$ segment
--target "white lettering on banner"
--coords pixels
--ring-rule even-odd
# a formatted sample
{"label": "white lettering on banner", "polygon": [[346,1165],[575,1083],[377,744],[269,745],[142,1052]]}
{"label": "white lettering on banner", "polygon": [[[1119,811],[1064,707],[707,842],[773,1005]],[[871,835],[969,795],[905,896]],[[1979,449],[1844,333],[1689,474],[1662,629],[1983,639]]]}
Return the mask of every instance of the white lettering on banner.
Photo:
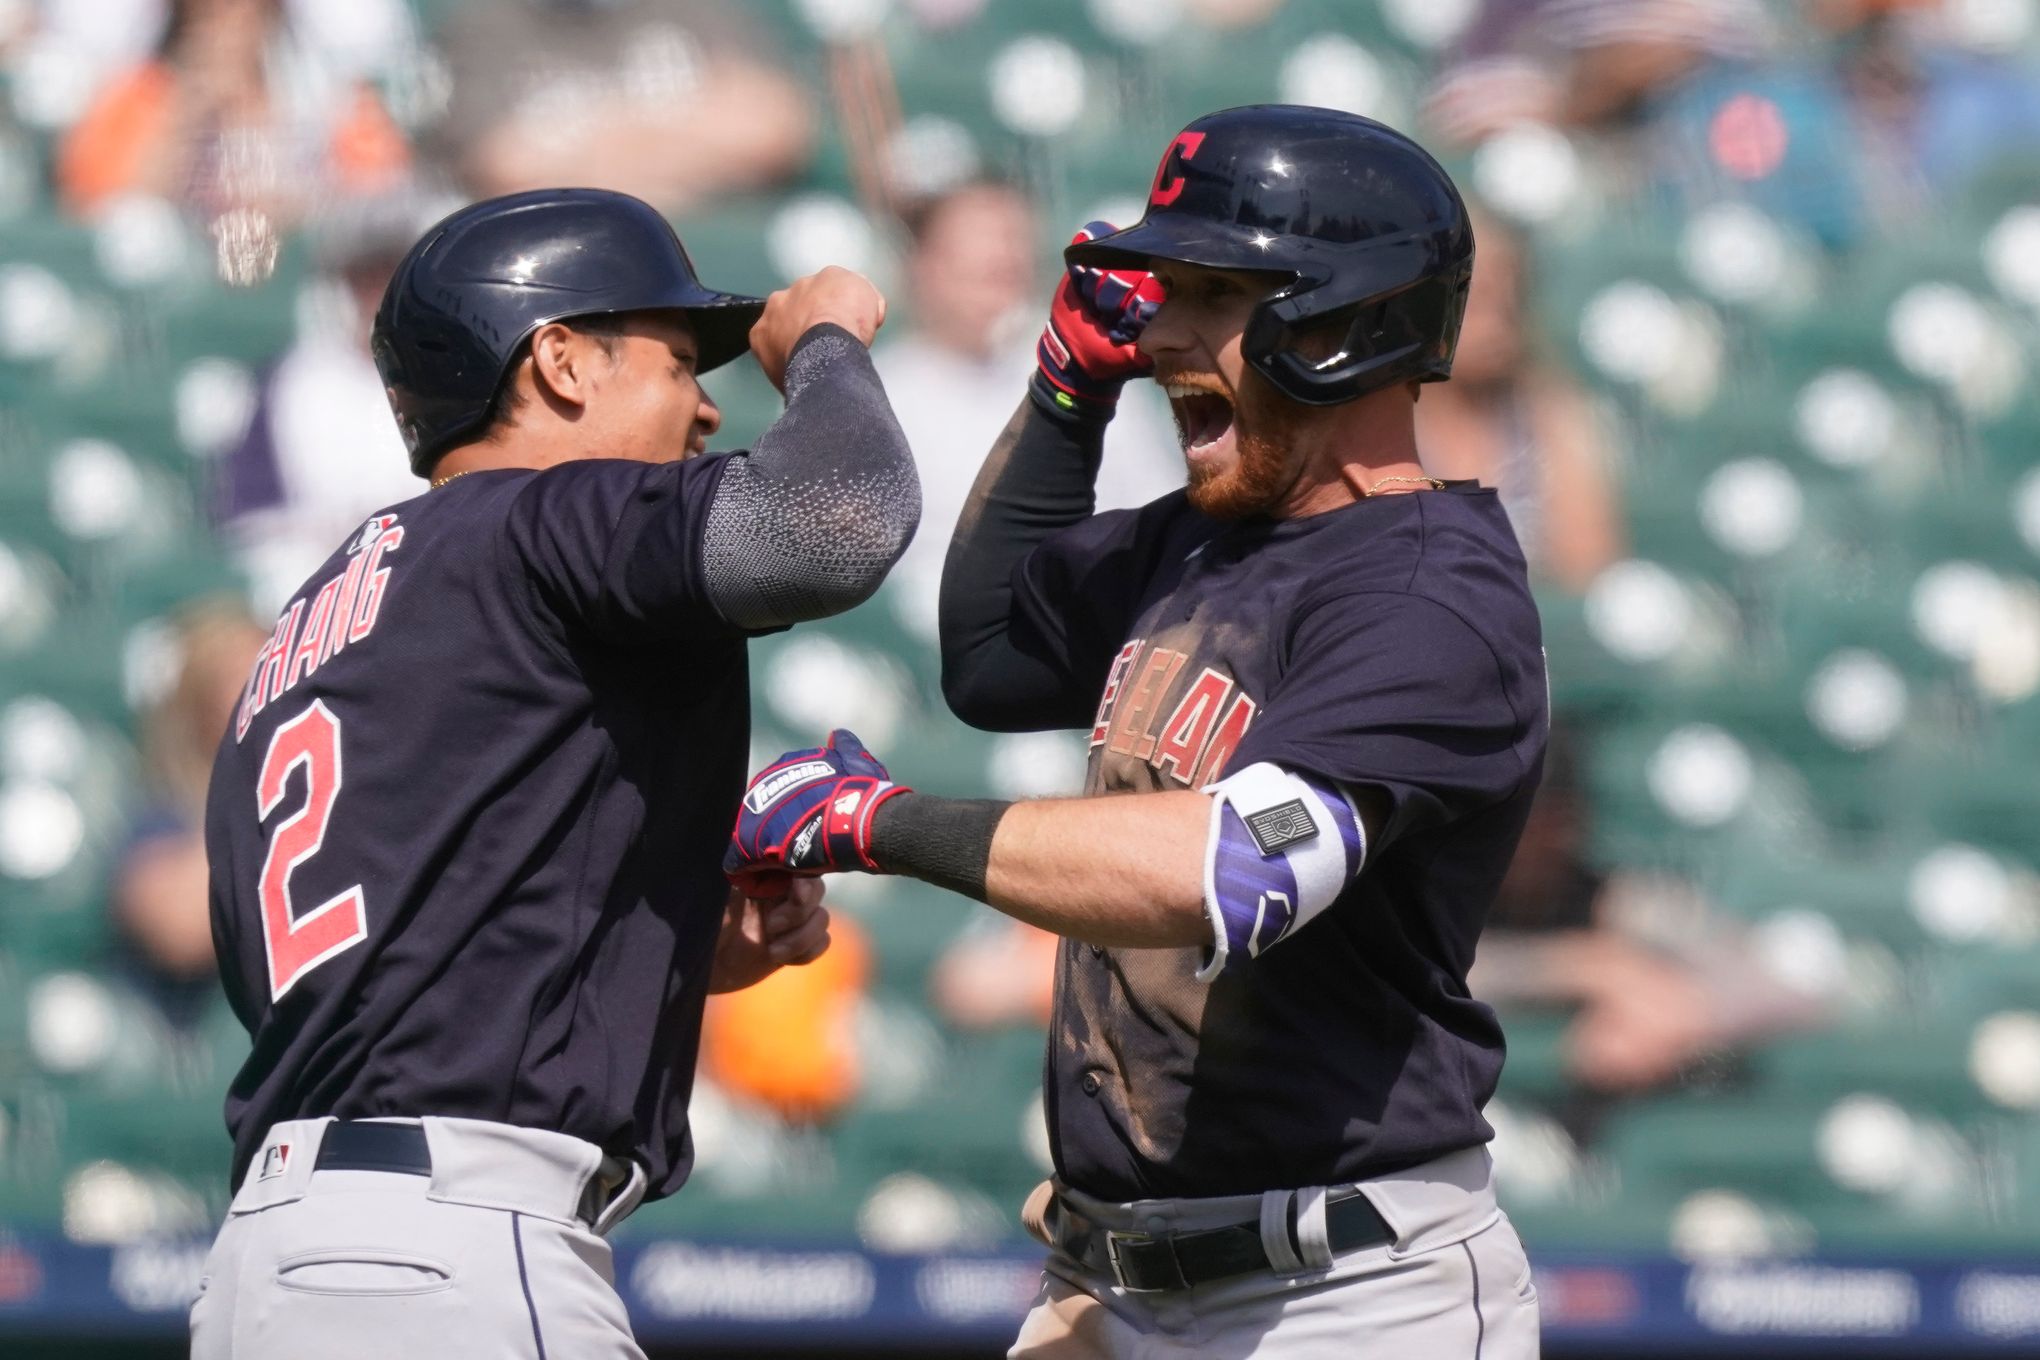
{"label": "white lettering on banner", "polygon": [[126,1306],[138,1312],[167,1312],[187,1310],[197,1298],[210,1243],[201,1242],[186,1244],[142,1244],[117,1247],[112,1254],[109,1277],[110,1291]]}
{"label": "white lettering on banner", "polygon": [[1687,1305],[1700,1324],[1713,1331],[1733,1335],[1863,1336],[1903,1334],[1917,1324],[1921,1308],[1917,1280],[1904,1270],[1798,1266],[1769,1263],[1695,1268],[1688,1277],[1685,1293]]}
{"label": "white lettering on banner", "polygon": [[1959,1325],[1972,1333],[2002,1339],[2040,1335],[2040,1275],[1975,1270],[1962,1276],[1956,1288],[1954,1306]]}
{"label": "white lettering on banner", "polygon": [[646,1307],[663,1317],[778,1321],[860,1317],[870,1310],[877,1289],[873,1263],[855,1253],[784,1253],[698,1247],[680,1242],[651,1246],[639,1258],[631,1274],[631,1287]]}
{"label": "white lettering on banner", "polygon": [[955,1322],[997,1318],[1016,1322],[1025,1315],[1040,1286],[1041,1272],[1037,1264],[1016,1264],[1010,1261],[962,1258],[931,1261],[916,1272],[915,1294],[925,1311],[935,1318]]}

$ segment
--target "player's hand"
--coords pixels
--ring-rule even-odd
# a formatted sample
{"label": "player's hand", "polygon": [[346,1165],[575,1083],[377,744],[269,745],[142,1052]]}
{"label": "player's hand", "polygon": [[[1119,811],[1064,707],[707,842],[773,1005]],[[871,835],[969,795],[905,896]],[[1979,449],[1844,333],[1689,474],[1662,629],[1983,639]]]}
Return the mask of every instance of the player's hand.
{"label": "player's hand", "polygon": [[750,331],[750,348],[770,382],[783,390],[785,367],[798,339],[817,324],[835,323],[868,347],[887,315],[885,298],[869,280],[853,271],[836,266],[828,266],[768,295],[763,313]]}
{"label": "player's hand", "polygon": [[[1111,411],[1125,382],[1152,371],[1152,362],[1135,348],[1137,339],[1163,298],[1159,283],[1148,272],[1069,265],[1058,288],[1037,347],[1038,385],[1060,408]],[[1091,240],[1116,230],[1109,222],[1093,221],[1074,235],[1072,245]]]}
{"label": "player's hand", "polygon": [[798,966],[813,962],[830,947],[829,914],[823,904],[822,880],[777,875],[778,881],[759,888],[764,897],[747,896],[743,891],[732,889],[711,967],[708,990],[715,993],[737,991],[756,984],[783,966]]}
{"label": "player's hand", "polygon": [[849,870],[878,871],[869,853],[873,813],[886,799],[911,790],[891,781],[885,768],[848,729],[836,729],[825,746],[789,752],[752,778],[742,800],[723,867],[732,884],[748,892],[769,893],[785,875],[812,875]]}
{"label": "player's hand", "polygon": [[1703,975],[1691,967],[1616,936],[1608,936],[1595,950],[1585,1000],[1562,1038],[1568,1072],[1581,1084],[1592,1091],[1625,1094],[1641,1092],[1670,1083],[1709,1052],[1729,1046],[1722,1016],[1732,1007],[1711,992]]}

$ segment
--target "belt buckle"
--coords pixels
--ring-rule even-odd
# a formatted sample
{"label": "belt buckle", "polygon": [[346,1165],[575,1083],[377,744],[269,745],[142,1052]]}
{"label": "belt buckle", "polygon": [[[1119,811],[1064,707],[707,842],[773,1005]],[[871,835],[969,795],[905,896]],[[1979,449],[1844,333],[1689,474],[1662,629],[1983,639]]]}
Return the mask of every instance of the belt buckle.
{"label": "belt buckle", "polygon": [[[1105,1234],[1107,1253],[1114,1278],[1121,1288],[1137,1293],[1157,1293],[1190,1288],[1185,1277],[1172,1235],[1155,1236],[1143,1233],[1117,1231],[1108,1229]],[[1169,1276],[1160,1283],[1137,1283],[1128,1278],[1126,1262],[1121,1258],[1122,1247],[1145,1247],[1160,1246],[1164,1249]]]}

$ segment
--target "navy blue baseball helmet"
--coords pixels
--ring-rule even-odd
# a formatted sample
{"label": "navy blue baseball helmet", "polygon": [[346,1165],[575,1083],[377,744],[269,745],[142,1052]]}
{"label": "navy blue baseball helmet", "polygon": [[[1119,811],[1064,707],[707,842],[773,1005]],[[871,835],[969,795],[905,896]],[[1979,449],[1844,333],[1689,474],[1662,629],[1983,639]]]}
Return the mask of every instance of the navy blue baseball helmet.
{"label": "navy blue baseball helmet", "polygon": [[[1449,376],[1472,271],[1475,242],[1465,205],[1446,171],[1416,142],[1387,126],[1357,115],[1303,105],[1255,105],[1222,110],[1191,122],[1163,153],[1142,219],[1128,228],[1067,248],[1066,259],[1076,265],[1146,269],[1157,259],[1232,270],[1274,271],[1286,275],[1255,310],[1242,337],[1243,356],[1275,387],[1296,402],[1330,406],[1400,382],[1441,380]],[[1326,345],[1299,346],[1305,332],[1320,342],[1332,330],[1329,356],[1316,357]]]}
{"label": "navy blue baseball helmet", "polygon": [[705,288],[671,225],[651,206],[626,194],[594,189],[542,189],[485,200],[455,212],[426,232],[399,263],[373,320],[372,351],[415,471],[424,476],[438,456],[480,427],[506,374],[530,335],[543,324],[579,317],[659,310],[685,312],[699,347],[697,372],[706,372],[746,352],[750,328],[763,310],[764,300]]}

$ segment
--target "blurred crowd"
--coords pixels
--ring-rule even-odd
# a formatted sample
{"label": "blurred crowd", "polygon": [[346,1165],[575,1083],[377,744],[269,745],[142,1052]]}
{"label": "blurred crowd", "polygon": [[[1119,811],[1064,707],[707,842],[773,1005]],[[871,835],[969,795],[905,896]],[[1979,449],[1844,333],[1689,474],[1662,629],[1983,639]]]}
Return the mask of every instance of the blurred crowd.
{"label": "blurred crowd", "polygon": [[[248,585],[245,599],[195,601],[174,620],[175,674],[137,723],[144,779],[108,890],[119,941],[111,969],[174,1030],[191,1028],[212,997],[199,817],[210,748],[271,610],[369,510],[415,493],[367,351],[368,322],[397,257],[427,223],[463,200],[553,183],[605,186],[647,197],[688,229],[821,182],[833,205],[765,231],[777,272],[836,255],[881,277],[895,307],[876,360],[920,460],[926,517],[881,604],[905,648],[931,649],[942,554],[982,454],[1019,400],[1061,240],[1095,211],[1138,212],[1148,166],[1169,131],[1230,89],[1226,44],[1278,33],[1292,52],[1263,96],[1339,104],[1410,127],[1454,168],[1478,212],[1478,264],[1453,382],[1427,388],[1417,412],[1426,466],[1498,488],[1546,599],[1576,606],[1640,550],[1629,499],[1638,428],[1579,372],[1575,346],[1539,323],[1546,242],[1610,223],[1748,209],[1808,260],[1840,259],[1869,242],[1930,238],[1950,197],[2040,164],[2040,12],[2015,0],[1280,0],[1071,0],[1028,22],[1008,0],[809,0],[760,6],[705,0],[7,0],[0,4],[0,142],[43,145],[41,194],[94,228],[165,203],[215,248],[222,279],[259,286],[280,250],[303,249],[312,272],[294,300],[294,337],[260,365],[246,416],[206,472],[205,513]],[[1848,998],[1775,960],[1678,865],[1632,862],[1595,823],[1598,728],[1587,714],[1560,735],[1539,808],[1482,948],[1473,990],[1513,1013],[1559,1017],[1557,1119],[1587,1149],[1612,1106],[1652,1091],[1726,1084],[1764,1044],[1834,1023]],[[824,1130],[899,1067],[875,991],[887,964],[856,893],[826,961],[713,1003],[704,1042],[704,1175],[732,1140]],[[956,912],[926,970],[926,1009],[958,1037],[1040,1029],[1047,1017],[1055,943],[1037,932]],[[1182,468],[1164,405],[1140,391],[1114,422],[1099,490],[1100,507],[1140,504],[1176,485]],[[993,59],[983,128],[899,92],[943,88],[949,54],[994,21],[1018,36]],[[1081,7],[1100,45],[1080,52],[1030,33]],[[1697,345],[1668,357],[1663,390],[1679,392],[1720,357]],[[716,244],[760,235],[719,230],[693,248],[705,278],[723,280]],[[0,182],[0,205],[36,195]]]}

